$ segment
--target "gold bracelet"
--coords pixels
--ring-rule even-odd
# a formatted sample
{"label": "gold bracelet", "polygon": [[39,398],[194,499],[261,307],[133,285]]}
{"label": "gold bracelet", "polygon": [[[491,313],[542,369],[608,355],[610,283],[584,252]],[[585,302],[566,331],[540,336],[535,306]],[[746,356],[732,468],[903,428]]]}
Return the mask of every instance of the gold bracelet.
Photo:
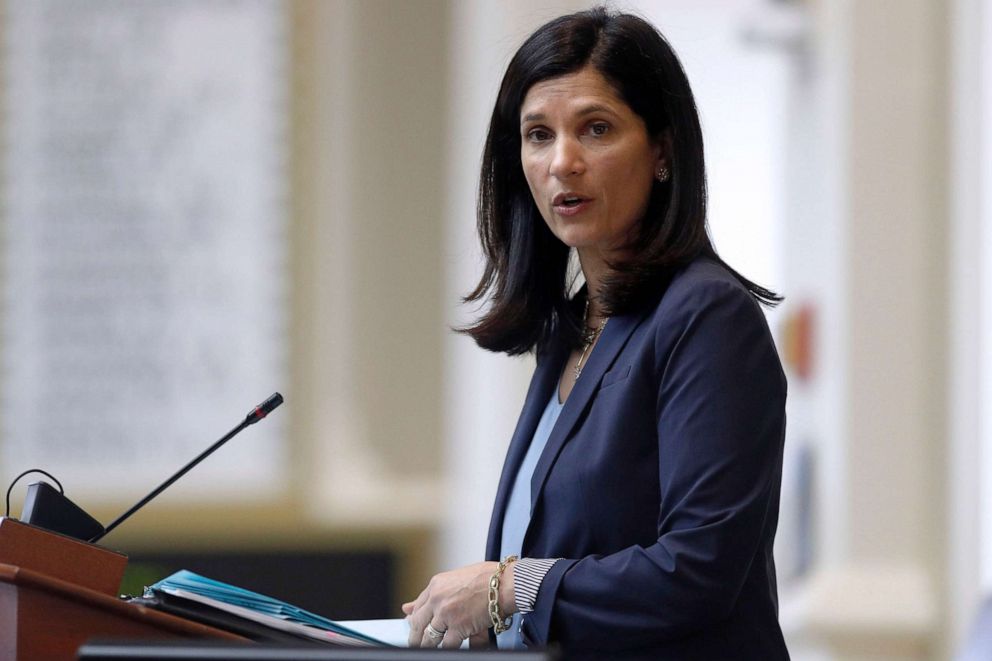
{"label": "gold bracelet", "polygon": [[506,568],[511,563],[517,560],[517,555],[511,555],[500,561],[496,570],[489,581],[488,601],[490,619],[495,633],[499,634],[507,630],[510,626],[512,622],[512,616],[503,617],[500,612],[499,607],[499,589],[501,576]]}

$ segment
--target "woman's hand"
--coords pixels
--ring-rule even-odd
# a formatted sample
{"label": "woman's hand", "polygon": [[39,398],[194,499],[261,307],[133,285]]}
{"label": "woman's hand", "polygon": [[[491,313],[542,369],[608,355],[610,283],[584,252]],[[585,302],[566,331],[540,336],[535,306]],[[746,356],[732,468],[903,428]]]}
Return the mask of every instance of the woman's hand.
{"label": "woman's hand", "polygon": [[[458,648],[465,639],[484,634],[491,624],[488,608],[488,593],[489,581],[498,566],[498,562],[481,562],[434,576],[415,601],[403,604],[402,608],[410,625],[409,647],[437,647],[439,643],[445,648]],[[501,614],[505,617],[514,612],[512,564],[503,573],[500,583],[499,597]],[[428,624],[435,630],[444,633],[443,639],[430,636]]]}

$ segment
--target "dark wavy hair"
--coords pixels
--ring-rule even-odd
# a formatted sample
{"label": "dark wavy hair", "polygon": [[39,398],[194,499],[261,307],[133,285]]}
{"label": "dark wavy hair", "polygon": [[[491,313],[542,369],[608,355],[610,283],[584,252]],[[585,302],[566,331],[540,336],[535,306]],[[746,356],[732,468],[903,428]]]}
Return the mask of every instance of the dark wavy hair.
{"label": "dark wavy hair", "polygon": [[484,150],[478,197],[478,229],[485,261],[485,270],[477,287],[464,298],[467,302],[488,300],[489,307],[475,324],[462,329],[483,348],[515,355],[545,348],[554,340],[577,346],[582,334],[582,301],[570,300],[569,248],[549,231],[532,197],[521,166],[520,110],[528,90],[536,83],[575,72],[591,64],[645,123],[649,135],[659,139],[667,133],[671,141],[669,182],[655,182],[629,258],[610,265],[612,271],[604,279],[601,294],[602,311],[609,316],[631,312],[655,299],[675,271],[703,254],[725,265],[759,302],[773,307],[782,297],[750,281],[726,265],[715,253],[706,228],[706,184],[702,135],[696,106],[686,75],[668,41],[650,24],[639,17],[598,8],[556,18],[535,31],[513,56],[500,86]]}

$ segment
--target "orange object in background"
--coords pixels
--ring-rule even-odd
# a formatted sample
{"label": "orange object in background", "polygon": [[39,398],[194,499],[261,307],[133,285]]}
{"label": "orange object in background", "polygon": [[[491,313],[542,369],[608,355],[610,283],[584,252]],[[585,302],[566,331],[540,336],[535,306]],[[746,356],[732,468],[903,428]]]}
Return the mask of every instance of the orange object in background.
{"label": "orange object in background", "polygon": [[807,302],[798,305],[786,315],[783,326],[782,341],[782,356],[787,367],[794,374],[803,382],[808,382],[813,378],[814,358],[814,332],[815,314],[813,305]]}

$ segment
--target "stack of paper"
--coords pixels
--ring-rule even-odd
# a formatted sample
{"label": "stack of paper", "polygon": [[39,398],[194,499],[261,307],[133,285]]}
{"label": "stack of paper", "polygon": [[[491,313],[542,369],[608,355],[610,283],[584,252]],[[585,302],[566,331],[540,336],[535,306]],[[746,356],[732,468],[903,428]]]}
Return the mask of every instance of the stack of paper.
{"label": "stack of paper", "polygon": [[386,646],[386,643],[313,613],[276,599],[198,575],[190,571],[182,570],[154,584],[148,590],[196,602],[279,630],[338,645],[355,646]]}

